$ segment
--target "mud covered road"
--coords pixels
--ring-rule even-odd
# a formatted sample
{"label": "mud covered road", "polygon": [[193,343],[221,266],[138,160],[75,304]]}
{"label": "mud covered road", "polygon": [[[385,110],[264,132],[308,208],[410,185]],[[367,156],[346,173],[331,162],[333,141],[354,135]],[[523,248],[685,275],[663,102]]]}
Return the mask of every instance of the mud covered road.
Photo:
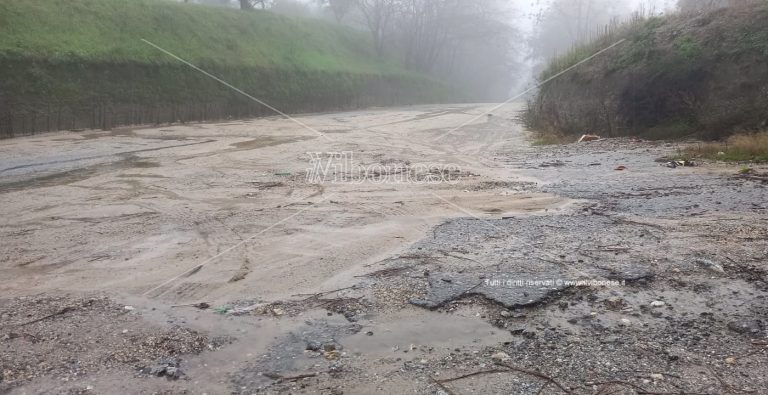
{"label": "mud covered road", "polygon": [[656,161],[679,150],[677,143],[610,140],[550,147],[531,147],[528,135],[515,120],[519,106],[509,105],[485,117],[483,105],[416,107],[301,116],[298,123],[276,118],[143,129],[58,133],[0,141],[1,333],[2,390],[14,393],[442,393],[597,394],[620,393],[768,393],[768,278],[768,198],[762,180],[737,175],[738,166],[717,164],[671,169]]}

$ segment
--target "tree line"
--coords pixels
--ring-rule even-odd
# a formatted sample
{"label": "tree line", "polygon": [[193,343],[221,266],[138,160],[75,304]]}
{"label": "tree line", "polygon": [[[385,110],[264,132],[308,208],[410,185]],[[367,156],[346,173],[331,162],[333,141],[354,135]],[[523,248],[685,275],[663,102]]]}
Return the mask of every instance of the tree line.
{"label": "tree line", "polygon": [[324,18],[330,21],[364,31],[370,36],[372,49],[377,56],[389,59],[394,58],[399,60],[410,70],[431,75],[451,83],[468,92],[468,99],[485,100],[504,98],[516,77],[515,72],[520,51],[521,36],[512,24],[514,10],[503,0],[241,0],[187,0],[193,2],[237,7],[248,12],[270,9],[276,12],[300,14]]}

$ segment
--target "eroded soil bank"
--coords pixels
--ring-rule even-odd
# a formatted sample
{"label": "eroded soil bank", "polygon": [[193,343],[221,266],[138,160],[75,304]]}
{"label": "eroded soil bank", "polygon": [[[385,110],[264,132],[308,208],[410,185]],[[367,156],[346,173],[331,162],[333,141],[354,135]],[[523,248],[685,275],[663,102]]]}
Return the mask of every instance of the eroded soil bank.
{"label": "eroded soil bank", "polygon": [[[736,176],[738,167],[714,164],[672,169],[654,161],[679,149],[675,144],[610,140],[554,147],[532,147],[515,121],[516,105],[455,128],[483,113],[484,106],[461,105],[406,108],[304,116],[300,121],[321,132],[314,133],[286,120],[268,119],[108,132],[59,133],[1,142],[2,250],[2,389],[15,393],[255,393],[579,393],[766,393],[768,308],[765,257],[768,250],[765,184],[759,179]],[[335,179],[307,179],[319,152],[321,158],[344,152],[350,167],[334,167]]]}

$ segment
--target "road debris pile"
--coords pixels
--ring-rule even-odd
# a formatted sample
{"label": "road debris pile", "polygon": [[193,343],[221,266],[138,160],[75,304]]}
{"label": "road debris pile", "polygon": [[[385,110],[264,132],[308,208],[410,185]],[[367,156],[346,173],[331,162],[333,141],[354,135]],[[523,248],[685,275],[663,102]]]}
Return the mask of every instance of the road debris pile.
{"label": "road debris pile", "polygon": [[0,359],[3,371],[0,388],[9,388],[42,376],[47,376],[64,381],[76,381],[90,374],[101,372],[141,370],[144,366],[153,366],[160,359],[178,361],[159,370],[152,368],[150,374],[180,377],[178,356],[197,353],[218,347],[204,335],[180,327],[162,328],[146,324],[135,311],[104,297],[78,297],[37,295],[0,300],[0,329],[2,333]]}

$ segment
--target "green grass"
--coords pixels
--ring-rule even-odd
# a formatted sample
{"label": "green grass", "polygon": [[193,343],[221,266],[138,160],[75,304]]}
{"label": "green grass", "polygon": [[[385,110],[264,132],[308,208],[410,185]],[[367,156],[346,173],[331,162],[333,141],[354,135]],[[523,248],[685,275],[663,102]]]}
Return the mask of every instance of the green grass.
{"label": "green grass", "polygon": [[694,59],[702,55],[702,50],[701,46],[690,37],[685,36],[678,38],[675,42],[675,46],[677,50],[679,55],[685,58],[690,59]]}
{"label": "green grass", "polygon": [[370,74],[396,74],[407,73],[397,63],[380,59],[375,54],[365,33],[314,20],[293,18],[262,11],[244,12],[233,9],[176,3],[169,0],[1,0],[0,5],[0,58],[32,58],[57,61],[107,62],[111,63],[138,62],[153,64],[179,63],[174,59],[141,41],[146,39],[194,63],[206,65],[291,69]]}
{"label": "green grass", "polygon": [[563,134],[555,132],[547,132],[535,131],[533,134],[533,140],[531,144],[535,146],[559,145],[572,143],[577,140],[572,136],[567,136]]}
{"label": "green grass", "polygon": [[541,82],[565,70],[623,39],[628,40],[618,45],[611,51],[620,54],[616,59],[623,59],[627,63],[633,62],[647,54],[646,48],[649,47],[648,42],[652,35],[653,30],[664,23],[664,19],[655,17],[647,18],[641,14],[635,14],[622,23],[615,22],[605,26],[603,31],[596,33],[592,40],[574,45],[569,51],[551,60],[538,78]]}
{"label": "green grass", "polygon": [[688,156],[731,162],[768,162],[768,132],[760,132],[762,133],[734,135],[721,142],[716,142],[702,143],[695,146],[688,147],[685,151]]}
{"label": "green grass", "polygon": [[453,101],[462,94],[452,87],[426,75],[410,72],[398,61],[376,55],[368,33],[316,20],[284,16],[261,10],[248,11],[181,3],[169,0],[0,0],[0,110],[0,138],[49,130],[109,127],[135,124],[220,119],[230,117],[259,116],[272,112],[142,41],[147,40],[221,78],[229,83],[285,112],[296,113],[395,105]]}
{"label": "green grass", "polygon": [[742,166],[738,171],[737,173],[740,174],[748,174],[752,172],[753,170],[753,169],[747,166]]}

